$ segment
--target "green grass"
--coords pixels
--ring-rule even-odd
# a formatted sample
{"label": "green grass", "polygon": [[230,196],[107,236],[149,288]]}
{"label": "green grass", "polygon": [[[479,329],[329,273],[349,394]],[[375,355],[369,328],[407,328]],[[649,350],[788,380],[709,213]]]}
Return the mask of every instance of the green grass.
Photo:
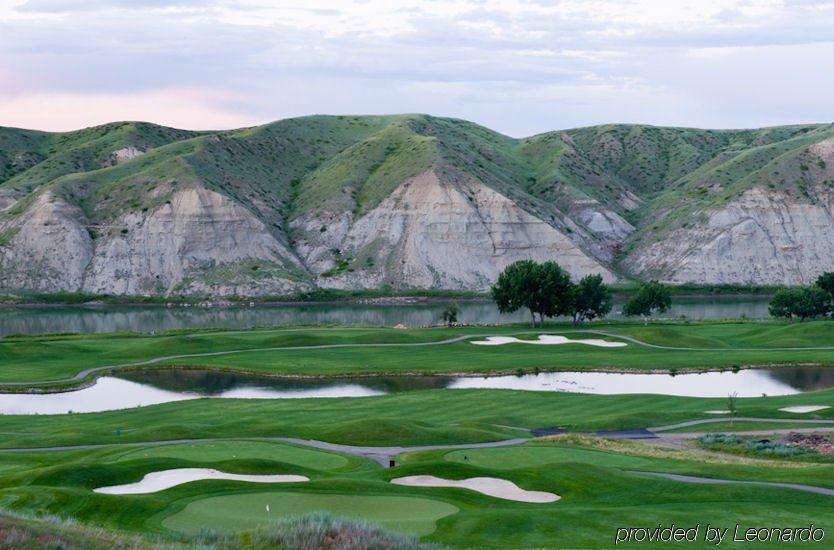
{"label": "green grass", "polygon": [[330,470],[346,466],[350,462],[343,456],[295,446],[253,441],[236,441],[234,442],[214,442],[168,445],[149,447],[128,451],[114,458],[117,462],[144,459],[154,459],[161,458],[191,461],[269,460],[278,459],[282,462],[298,466]]}
{"label": "green grass", "polygon": [[[192,400],[112,412],[47,416],[0,416],[0,432],[10,434],[0,439],[0,448],[84,444],[109,444],[189,438],[269,437],[278,436],[309,438],[340,443],[380,445],[405,445],[477,442],[519,437],[523,432],[509,427],[528,428],[562,427],[572,430],[596,430],[638,428],[666,425],[699,418],[713,418],[702,411],[723,407],[727,399],[642,395],[599,395],[501,390],[425,390],[362,398],[300,399],[285,400],[219,399]],[[779,411],[782,406],[834,404],[834,389],[791,396],[738,399],[739,416],[796,420],[796,415]],[[818,412],[814,417],[834,420],[833,408]],[[702,429],[714,430],[716,426],[708,425]]]}
{"label": "green grass", "polygon": [[271,521],[265,510],[267,505],[276,517],[299,515],[312,512],[325,511],[335,516],[356,520],[364,520],[394,531],[423,536],[434,533],[437,520],[459,512],[458,508],[444,502],[423,498],[388,496],[319,495],[283,491],[228,495],[199,499],[189,503],[183,510],[163,520],[162,525],[168,529],[185,532],[198,530],[208,525],[219,530],[234,530],[249,529],[265,525]]}
{"label": "green grass", "polygon": [[[172,531],[237,530],[266,525],[268,503],[272,521],[324,509],[335,515],[378,523],[396,531],[421,534],[424,541],[464,547],[608,547],[617,526],[686,525],[709,522],[727,527],[735,524],[801,526],[811,522],[828,530],[834,527],[831,497],[783,489],[737,485],[704,486],[646,477],[633,471],[654,471],[743,480],[786,481],[831,487],[834,465],[793,464],[787,471],[778,462],[740,458],[734,461],[687,451],[660,451],[642,444],[585,440],[541,441],[519,447],[420,452],[403,456],[397,467],[389,470],[353,457],[350,468],[304,469],[284,462],[285,445],[277,445],[274,459],[236,461],[239,470],[254,472],[287,471],[308,473],[313,481],[284,488],[223,481],[189,483],[152,495],[114,496],[91,493],[90,488],[103,484],[131,482],[149,471],[171,467],[200,466],[230,470],[234,462],[215,462],[216,456],[189,453],[188,460],[143,456],[141,451],[127,456],[123,447],[84,451],[17,454],[0,454],[0,462],[14,468],[0,471],[0,502],[18,512],[70,516],[98,528],[171,537]],[[428,473],[446,478],[493,477],[508,479],[526,489],[556,492],[562,499],[548,504],[521,503],[489,497],[464,489],[402,487],[387,483],[391,478]]]}
{"label": "green grass", "polygon": [[[419,534],[425,542],[472,547],[597,547],[610,545],[617,526],[692,525],[697,523],[800,526],[812,522],[829,530],[834,528],[831,497],[775,488],[735,485],[705,486],[647,477],[638,472],[665,472],[727,479],[792,482],[834,488],[834,464],[739,456],[703,456],[694,451],[659,450],[632,443],[598,443],[582,438],[533,442],[517,447],[419,452],[401,456],[389,471],[366,459],[253,438],[292,437],[362,445],[460,444],[525,436],[518,428],[562,427],[574,431],[639,428],[707,417],[716,422],[683,431],[713,431],[728,423],[703,411],[726,408],[726,400],[650,395],[598,395],[497,390],[425,390],[363,398],[281,400],[205,399],[100,413],[47,416],[0,416],[0,507],[25,514],[65,516],[106,531],[151,534],[164,537],[205,527],[238,531],[266,525],[266,503],[275,519],[318,511],[378,523],[397,532]],[[672,351],[637,346],[609,349],[580,346],[523,346],[478,347],[466,342],[433,346],[288,350],[200,358],[216,367],[277,373],[412,372],[428,367],[433,371],[591,367],[599,366],[635,369],[744,364],[748,361],[828,363],[831,351],[778,351],[773,348],[834,345],[834,322],[820,321],[800,325],[777,322],[601,323],[586,327],[661,345],[713,348],[717,351]],[[5,379],[34,374],[55,377],[91,366],[167,354],[306,345],[432,342],[466,334],[564,333],[572,327],[556,325],[535,331],[523,326],[412,330],[315,328],[232,331],[185,331],[153,336],[121,334],[5,338],[0,344],[0,359]],[[139,481],[148,472],[182,467],[208,467],[236,473],[280,473],[306,475],[312,481],[288,487],[213,480],[190,483],[149,495],[115,496],[92,493],[94,487]],[[505,501],[462,489],[405,487],[388,484],[390,478],[421,473],[456,479],[482,476],[509,479],[523,488],[559,493],[561,501],[542,505]],[[834,408],[803,416],[778,411],[789,405],[834,405],[834,389],[797,395],[737,399],[738,416],[776,419],[820,418],[834,421]],[[1,449],[107,443],[103,448],[5,453]],[[792,424],[749,423],[750,429],[787,428]],[[202,442],[157,444],[181,438],[196,438]],[[748,428],[738,420],[735,429]]]}
{"label": "green grass", "polygon": [[[117,366],[171,356],[175,357],[154,362],[152,366],[186,366],[236,370],[261,374],[313,376],[391,374],[516,373],[520,371],[588,369],[674,371],[741,368],[745,366],[834,364],[832,350],[811,348],[834,346],[834,324],[830,321],[800,323],[766,322],[636,323],[593,323],[579,329],[559,323],[535,330],[524,326],[445,328],[400,330],[364,328],[263,329],[242,331],[206,331],[178,332],[160,335],[112,334],[7,337],[0,342],[0,384],[15,382],[61,381],[91,367]],[[574,338],[601,338],[591,330],[606,332],[604,338],[631,337],[648,344],[681,348],[672,350],[654,348],[631,342],[625,348],[600,348],[580,345],[532,346],[517,344],[498,346],[474,346],[468,340],[445,344],[413,347],[400,344],[441,342],[455,337],[512,334],[534,339],[540,333],[566,334]],[[361,347],[368,344],[395,344],[387,347]],[[337,344],[348,347],[307,349]]]}

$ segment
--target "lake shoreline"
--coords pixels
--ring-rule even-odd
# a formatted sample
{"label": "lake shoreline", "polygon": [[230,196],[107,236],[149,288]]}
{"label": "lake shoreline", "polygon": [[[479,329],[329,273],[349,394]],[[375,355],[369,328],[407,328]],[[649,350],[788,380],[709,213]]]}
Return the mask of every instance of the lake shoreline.
{"label": "lake shoreline", "polygon": [[138,373],[152,371],[185,371],[235,375],[270,380],[302,381],[306,380],[329,381],[374,379],[379,378],[430,378],[434,379],[453,378],[494,378],[498,377],[566,373],[587,373],[664,375],[673,376],[689,374],[701,374],[730,372],[735,373],[746,370],[755,370],[801,368],[834,368],[834,359],[830,362],[779,363],[739,365],[735,367],[718,367],[662,369],[641,369],[617,367],[604,367],[594,368],[580,367],[524,369],[500,369],[483,372],[462,371],[458,372],[414,371],[393,371],[363,372],[352,374],[309,374],[273,373],[235,367],[221,367],[189,364],[179,365],[162,365],[158,367],[138,366],[128,366],[107,371],[98,371],[76,384],[51,385],[47,382],[34,384],[30,386],[7,386],[0,383],[0,394],[51,394],[75,391],[91,387],[102,377],[112,377],[119,378],[120,374]]}

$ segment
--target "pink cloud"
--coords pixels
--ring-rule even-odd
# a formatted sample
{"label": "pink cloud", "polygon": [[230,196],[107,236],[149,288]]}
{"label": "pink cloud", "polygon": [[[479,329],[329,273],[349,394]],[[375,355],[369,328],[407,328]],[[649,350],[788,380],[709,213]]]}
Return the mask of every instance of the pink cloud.
{"label": "pink cloud", "polygon": [[52,131],[66,131],[116,121],[130,120],[145,121],[186,129],[200,130],[236,128],[255,125],[264,122],[236,111],[228,105],[236,96],[227,92],[205,89],[177,88],[121,93],[39,93],[0,97],[0,125]]}

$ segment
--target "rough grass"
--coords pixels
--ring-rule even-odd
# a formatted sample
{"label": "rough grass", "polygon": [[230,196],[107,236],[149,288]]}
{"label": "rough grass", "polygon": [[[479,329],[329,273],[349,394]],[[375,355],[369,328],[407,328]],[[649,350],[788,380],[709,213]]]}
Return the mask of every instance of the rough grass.
{"label": "rough grass", "polygon": [[351,521],[334,517],[325,513],[313,513],[294,518],[281,519],[271,525],[241,534],[233,535],[205,530],[191,538],[192,543],[201,547],[213,547],[219,550],[234,549],[250,545],[256,548],[275,548],[299,550],[363,550],[367,549],[404,550],[418,550],[434,548],[434,545],[422,543],[416,537],[388,532],[378,526],[359,521]]}

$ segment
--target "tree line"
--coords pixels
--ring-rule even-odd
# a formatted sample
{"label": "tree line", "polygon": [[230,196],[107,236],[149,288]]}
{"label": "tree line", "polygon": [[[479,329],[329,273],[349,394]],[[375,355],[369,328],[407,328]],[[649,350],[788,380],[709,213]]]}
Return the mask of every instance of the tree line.
{"label": "tree line", "polygon": [[[491,288],[492,297],[500,312],[509,313],[524,309],[529,310],[533,327],[547,318],[565,316],[572,318],[574,324],[603,317],[612,310],[612,294],[601,275],[587,275],[575,283],[571,280],[570,274],[555,261],[537,262],[530,260],[521,260],[508,265]],[[655,281],[651,281],[642,285],[638,291],[624,306],[623,313],[630,316],[647,316],[655,312],[665,312],[671,305],[671,293],[667,287]]]}
{"label": "tree line", "polygon": [[772,316],[791,319],[797,318],[801,321],[812,318],[825,317],[834,313],[834,272],[827,272],[820,275],[813,285],[805,286],[784,288],[777,291],[769,305],[769,311]]}

